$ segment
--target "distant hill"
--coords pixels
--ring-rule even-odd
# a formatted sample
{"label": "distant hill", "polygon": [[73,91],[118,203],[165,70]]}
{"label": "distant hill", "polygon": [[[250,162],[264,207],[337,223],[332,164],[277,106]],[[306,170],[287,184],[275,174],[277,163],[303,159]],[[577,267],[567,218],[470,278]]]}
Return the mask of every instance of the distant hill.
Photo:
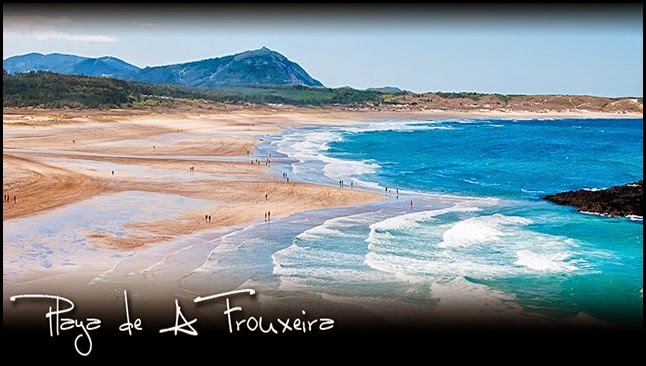
{"label": "distant hill", "polygon": [[33,71],[47,71],[64,74],[96,76],[103,76],[155,84],[174,84],[191,87],[210,88],[233,86],[298,85],[322,87],[321,83],[313,78],[302,68],[279,53],[264,47],[260,49],[222,57],[180,64],[152,67],[142,69],[114,57],[88,58],[71,55],[54,54],[46,55],[35,53],[9,58],[3,61],[3,68],[12,74]]}
{"label": "distant hill", "polygon": [[368,88],[365,90],[370,91],[374,91],[386,94],[393,94],[404,93],[405,91],[397,87],[387,86],[383,87],[374,87]]}
{"label": "distant hill", "polygon": [[100,76],[125,79],[129,79],[142,69],[116,58],[107,56],[94,59],[87,59],[80,62],[75,65],[72,72],[70,74],[93,76]]}
{"label": "distant hill", "polygon": [[3,68],[10,73],[22,73],[32,71],[48,71],[56,73],[95,76],[102,76],[127,79],[140,70],[139,68],[114,57],[89,58],[72,55],[58,54],[51,54],[45,55],[38,53],[31,53],[26,55],[11,57],[3,61]]}

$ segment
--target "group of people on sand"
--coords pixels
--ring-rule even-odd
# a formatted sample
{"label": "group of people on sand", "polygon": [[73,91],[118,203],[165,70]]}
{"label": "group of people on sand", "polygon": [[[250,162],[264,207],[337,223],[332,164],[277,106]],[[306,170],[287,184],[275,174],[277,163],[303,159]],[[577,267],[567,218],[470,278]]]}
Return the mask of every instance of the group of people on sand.
{"label": "group of people on sand", "polygon": [[207,223],[211,222],[211,215],[207,214],[205,216],[205,222]]}
{"label": "group of people on sand", "polygon": [[[385,186],[386,195],[391,196],[392,192],[392,190],[390,190],[386,187]],[[397,200],[399,196],[399,192],[397,188],[396,190],[396,196]]]}
{"label": "group of people on sand", "polygon": [[270,222],[271,218],[271,213],[272,212],[268,211],[264,214],[264,221],[266,222]]}
{"label": "group of people on sand", "polygon": [[[345,187],[345,183],[344,180],[339,180],[339,186],[340,188],[344,188]],[[350,187],[352,190],[354,185],[352,181],[350,184]]]}
{"label": "group of people on sand", "polygon": [[[3,194],[3,201],[6,202],[10,202],[11,198],[12,197],[8,194]],[[17,199],[16,195],[14,195],[13,198],[13,203],[16,203]]]}
{"label": "group of people on sand", "polygon": [[288,184],[289,182],[289,178],[287,173],[282,173],[283,179],[285,179]]}
{"label": "group of people on sand", "polygon": [[189,167],[189,171],[192,172],[196,171],[195,170],[195,168],[196,167],[193,166]]}

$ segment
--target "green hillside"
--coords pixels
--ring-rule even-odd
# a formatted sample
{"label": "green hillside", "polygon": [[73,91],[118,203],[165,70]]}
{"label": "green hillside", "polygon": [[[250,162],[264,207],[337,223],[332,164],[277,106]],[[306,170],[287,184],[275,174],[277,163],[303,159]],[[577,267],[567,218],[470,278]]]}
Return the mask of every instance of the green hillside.
{"label": "green hillside", "polygon": [[196,99],[226,103],[250,103],[259,104],[278,103],[298,106],[353,105],[370,103],[377,104],[381,102],[382,94],[374,91],[362,91],[349,88],[332,89],[317,87],[313,88],[301,85],[285,86],[231,87],[210,89],[192,88],[170,85],[155,85],[108,78],[58,74],[47,72],[34,72],[18,74],[9,74],[3,71],[3,107],[84,108],[102,109],[111,108],[133,108],[160,105],[172,106],[178,103],[185,103],[187,99]]}

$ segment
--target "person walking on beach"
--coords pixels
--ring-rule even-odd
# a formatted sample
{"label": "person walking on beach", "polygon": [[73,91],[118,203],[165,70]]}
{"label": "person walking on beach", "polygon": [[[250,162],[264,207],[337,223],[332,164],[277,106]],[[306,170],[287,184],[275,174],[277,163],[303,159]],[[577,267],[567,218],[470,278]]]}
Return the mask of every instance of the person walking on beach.
{"label": "person walking on beach", "polygon": [[353,183],[352,181],[350,187],[351,185],[351,189],[353,189]]}
{"label": "person walking on beach", "polygon": [[267,222],[267,212],[265,212],[264,215],[264,222]]}
{"label": "person walking on beach", "polygon": [[206,214],[205,217],[205,222],[208,222],[208,214]]}
{"label": "person walking on beach", "polygon": [[270,222],[271,216],[271,214],[269,210],[267,213],[267,221]]}
{"label": "person walking on beach", "polygon": [[410,206],[412,210],[413,207],[413,200],[410,200]]}
{"label": "person walking on beach", "polygon": [[14,194],[13,199],[13,203],[16,203],[16,197]]}
{"label": "person walking on beach", "polygon": [[211,215],[208,215],[208,221],[210,224],[211,220]]}
{"label": "person walking on beach", "polygon": [[268,199],[268,193],[265,193],[265,198],[267,202]]}

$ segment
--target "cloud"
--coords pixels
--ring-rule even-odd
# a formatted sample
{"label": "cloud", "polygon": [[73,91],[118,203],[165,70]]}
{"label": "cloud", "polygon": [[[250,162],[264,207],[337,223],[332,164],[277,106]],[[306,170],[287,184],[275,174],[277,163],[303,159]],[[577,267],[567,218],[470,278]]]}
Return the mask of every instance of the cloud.
{"label": "cloud", "polygon": [[158,28],[162,26],[160,25],[155,23],[147,22],[138,22],[134,21],[136,22],[131,22],[132,25],[143,28]]}
{"label": "cloud", "polygon": [[60,39],[73,41],[92,42],[115,42],[119,40],[117,38],[105,35],[81,34],[73,34],[64,32],[60,32],[55,30],[50,30],[46,31],[37,31],[33,33],[36,39],[41,40],[56,39]]}
{"label": "cloud", "polygon": [[115,42],[119,39],[112,36],[101,34],[89,34],[69,32],[60,30],[60,27],[64,27],[73,23],[71,19],[64,17],[28,16],[9,16],[3,18],[3,38],[34,38],[41,41],[56,39],[83,42]]}

